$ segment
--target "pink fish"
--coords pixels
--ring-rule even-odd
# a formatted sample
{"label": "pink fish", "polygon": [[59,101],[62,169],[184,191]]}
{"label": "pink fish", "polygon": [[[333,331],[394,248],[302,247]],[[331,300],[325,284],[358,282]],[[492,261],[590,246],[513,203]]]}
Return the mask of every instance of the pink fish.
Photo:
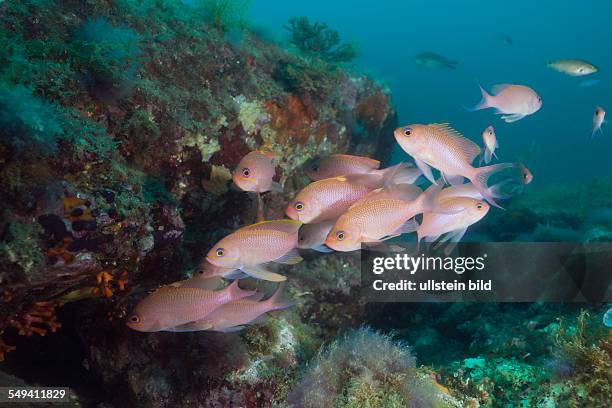
{"label": "pink fish", "polygon": [[480,153],[480,148],[474,143],[446,124],[414,124],[395,129],[394,135],[397,141],[404,151],[413,157],[418,167],[432,183],[436,184],[430,165],[439,170],[447,181],[453,184],[461,184],[466,177],[491,204],[498,206],[493,197],[488,193],[487,181],[490,176],[500,170],[516,166],[512,164],[505,163],[476,168],[471,164],[476,156]]}
{"label": "pink fish", "polygon": [[482,132],[482,136],[484,148],[484,152],[482,157],[485,164],[490,164],[492,157],[498,158],[495,154],[495,150],[498,148],[498,144],[493,126],[489,126]]}
{"label": "pink fish", "polygon": [[416,231],[417,224],[411,218],[423,211],[426,201],[425,196],[418,187],[407,185],[395,185],[371,193],[357,202],[340,216],[329,233],[325,242],[327,246],[337,251],[352,251],[360,249],[362,243],[378,243],[390,238],[406,233]]}
{"label": "pink fish", "polygon": [[596,131],[600,131],[603,136],[602,125],[604,122],[605,124],[605,116],[606,112],[603,108],[598,106],[595,110],[593,117],[593,126],[592,133],[591,137],[593,137]]}
{"label": "pink fish", "polygon": [[532,89],[526,86],[509,84],[501,84],[493,86],[493,95],[488,94],[481,86],[482,99],[479,104],[474,107],[473,110],[479,110],[489,108],[495,108],[497,114],[503,114],[502,119],[508,123],[514,122],[519,120],[538,111],[542,105],[542,98]]}
{"label": "pink fish", "polygon": [[190,323],[173,328],[171,331],[198,331],[205,330],[225,332],[232,332],[244,329],[247,325],[252,324],[263,323],[266,313],[272,311],[285,309],[294,305],[293,302],[283,299],[284,283],[281,283],[276,291],[269,299],[261,301],[263,294],[257,294],[248,298],[238,300],[227,303],[214,310],[204,318],[196,322]]}
{"label": "pink fish", "polygon": [[272,181],[275,174],[275,167],[272,160],[273,156],[260,151],[253,151],[244,156],[238,165],[233,175],[233,180],[236,185],[244,191],[255,192],[260,193],[270,191],[282,192],[282,188],[279,183]]}
{"label": "pink fish", "polygon": [[443,234],[442,241],[458,242],[464,235],[468,227],[482,219],[488,212],[490,207],[486,202],[469,197],[464,197],[459,196],[447,198],[445,201],[438,201],[436,207],[435,212],[424,212],[421,224],[417,230],[418,241],[424,240],[427,242],[432,242],[438,240]]}
{"label": "pink fish", "polygon": [[343,154],[335,154],[329,156],[317,159],[312,162],[306,172],[309,178],[314,181],[350,174],[366,174],[380,168],[380,161],[366,157]]}
{"label": "pink fish", "polygon": [[336,219],[356,201],[370,192],[387,184],[408,182],[408,179],[414,180],[411,169],[404,162],[383,171],[372,174],[352,174],[315,181],[302,189],[288,206],[285,212],[289,218],[306,223],[314,223]]}
{"label": "pink fish", "polygon": [[311,249],[323,253],[334,252],[326,246],[325,243],[326,237],[333,226],[336,220],[328,220],[317,223],[305,224],[301,226],[298,237],[298,247],[301,249]]}
{"label": "pink fish", "polygon": [[529,169],[523,164],[519,162],[519,168],[521,176],[521,182],[526,185],[527,184],[531,183],[533,179],[533,175]]}
{"label": "pink fish", "polygon": [[271,262],[286,264],[295,264],[302,260],[297,251],[298,239],[298,231],[302,223],[294,220],[275,220],[271,221],[264,221],[241,228],[222,239],[208,252],[206,259],[212,264],[221,268],[239,270],[254,278],[272,281],[284,281],[286,277],[265,269],[264,264]]}
{"label": "pink fish", "polygon": [[146,297],[138,303],[133,312],[128,318],[126,325],[136,331],[148,332],[163,331],[186,323],[198,321],[223,304],[254,295],[254,291],[244,291],[238,287],[238,281],[234,281],[231,285],[220,291],[209,290],[191,286],[183,287],[176,285],[169,285],[160,288]]}

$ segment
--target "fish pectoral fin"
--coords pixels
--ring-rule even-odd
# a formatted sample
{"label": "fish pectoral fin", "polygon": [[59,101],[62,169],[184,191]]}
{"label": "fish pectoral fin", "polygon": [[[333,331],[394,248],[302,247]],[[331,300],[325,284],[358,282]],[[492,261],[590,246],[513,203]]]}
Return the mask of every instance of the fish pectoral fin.
{"label": "fish pectoral fin", "polygon": [[443,172],[443,177],[446,181],[448,183],[453,186],[459,185],[463,184],[464,180],[464,177],[459,175],[454,175],[444,174]]}
{"label": "fish pectoral fin", "polygon": [[233,270],[233,271],[223,274],[223,278],[230,280],[235,280],[244,278],[248,276],[243,271],[239,270]]}
{"label": "fish pectoral fin", "polygon": [[440,247],[443,243],[448,242],[448,243],[444,249],[444,253],[448,256],[454,249],[456,245],[462,238],[465,234],[467,230],[467,227],[459,229],[447,233],[441,238],[439,242],[436,246],[436,248]]}
{"label": "fish pectoral fin", "polygon": [[334,252],[333,250],[324,244],[323,244],[310,248],[318,252],[325,253],[329,253]]}
{"label": "fish pectoral fin", "polygon": [[421,171],[426,178],[432,183],[436,185],[437,185],[437,183],[433,175],[432,170],[430,166],[424,162],[420,160],[415,158],[415,162],[417,166]]}
{"label": "fish pectoral fin", "polygon": [[266,314],[262,314],[253,320],[248,323],[251,324],[266,324],[268,320],[268,316]]}
{"label": "fish pectoral fin", "polygon": [[287,279],[285,276],[269,271],[265,269],[260,265],[246,265],[240,268],[240,269],[248,275],[254,278],[268,281],[279,282],[284,281]]}
{"label": "fish pectoral fin", "polygon": [[403,234],[415,232],[418,229],[419,225],[414,219],[409,219],[392,233],[397,236]]}
{"label": "fish pectoral fin", "polygon": [[299,254],[297,248],[294,248],[279,258],[275,259],[273,262],[290,265],[293,265],[298,263],[302,261],[303,259]]}
{"label": "fish pectoral fin", "polygon": [[280,183],[276,182],[273,181],[270,186],[270,190],[268,191],[277,192],[283,192],[283,188]]}
{"label": "fish pectoral fin", "polygon": [[507,123],[512,123],[517,121],[520,120],[526,116],[527,115],[519,114],[513,114],[509,115],[504,115],[500,117]]}

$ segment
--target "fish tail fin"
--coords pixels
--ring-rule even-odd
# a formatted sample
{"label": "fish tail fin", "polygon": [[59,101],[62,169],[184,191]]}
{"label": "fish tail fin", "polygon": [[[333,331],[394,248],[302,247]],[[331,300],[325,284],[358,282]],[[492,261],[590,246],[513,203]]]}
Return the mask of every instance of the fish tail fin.
{"label": "fish tail fin", "polygon": [[456,70],[458,62],[457,61],[447,60],[445,66],[450,69]]}
{"label": "fish tail fin", "polygon": [[277,290],[274,293],[270,298],[264,301],[268,303],[269,310],[280,310],[288,308],[293,306],[297,303],[288,298],[286,292],[285,288],[286,286],[285,282],[281,282],[278,286]]}
{"label": "fish tail fin", "polygon": [[[510,179],[506,179],[487,188],[488,194],[495,199],[506,200],[512,197],[518,191],[517,189],[518,183]],[[503,191],[507,190],[507,192]]]}
{"label": "fish tail fin", "polygon": [[481,101],[478,104],[471,108],[466,108],[467,110],[472,111],[476,111],[488,108],[493,106],[491,103],[491,99],[492,97],[483,87],[479,85],[480,90],[482,95]]}
{"label": "fish tail fin", "polygon": [[394,184],[414,184],[415,182],[422,174],[421,170],[407,163],[399,163],[399,164],[383,170],[375,170],[378,171],[382,171],[383,176],[385,180],[384,185],[387,186]]}
{"label": "fish tail fin", "polygon": [[374,170],[371,172],[381,174],[383,178],[383,186],[389,186],[395,184],[401,183],[401,181],[404,177],[403,171],[409,169],[407,163],[403,162],[385,169],[378,170]]}
{"label": "fish tail fin", "polygon": [[[476,188],[489,203],[496,207],[501,208],[495,201],[493,191],[489,190],[487,186],[487,182],[490,177],[497,172],[501,170],[513,167],[516,167],[516,165],[511,163],[503,163],[499,164],[491,165],[483,167],[474,168],[474,173],[469,179]],[[496,198],[502,198],[501,196]]]}
{"label": "fish tail fin", "polygon": [[231,284],[224,289],[223,290],[227,296],[230,301],[233,300],[243,299],[244,298],[255,295],[258,292],[254,291],[246,290],[241,289],[238,285],[239,280],[234,280]]}

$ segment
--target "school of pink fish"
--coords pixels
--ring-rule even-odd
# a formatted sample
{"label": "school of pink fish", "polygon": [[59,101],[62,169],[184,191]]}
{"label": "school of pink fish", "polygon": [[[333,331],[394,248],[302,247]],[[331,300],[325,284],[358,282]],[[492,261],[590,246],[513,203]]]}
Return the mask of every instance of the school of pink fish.
{"label": "school of pink fish", "polygon": [[[276,270],[278,265],[293,265],[303,260],[299,251],[338,252],[358,251],[365,245],[379,245],[389,239],[406,234],[415,234],[417,242],[437,242],[450,251],[463,237],[471,226],[486,217],[492,207],[501,207],[497,200],[505,200],[518,193],[534,179],[532,174],[523,163],[490,163],[497,158],[498,140],[492,125],[482,132],[483,149],[446,123],[402,125],[393,132],[397,143],[415,161],[382,168],[379,161],[363,156],[336,154],[321,158],[309,164],[305,174],[313,181],[297,192],[285,209],[288,219],[260,221],[242,227],[221,239],[210,248],[201,264],[199,274],[190,279],[161,287],[141,300],[126,321],[129,328],[144,332],[171,331],[175,332],[198,331],[234,332],[264,321],[269,313],[293,306],[293,302],[285,298],[284,287],[287,277]],[[259,201],[262,193],[281,190],[280,184],[274,181],[275,169],[274,157],[257,150],[245,155],[233,173],[234,184],[243,191],[257,193]],[[541,99],[528,88],[510,85],[496,88],[496,96],[489,95],[483,90],[483,101],[478,108],[495,107],[509,123],[537,111],[541,105]],[[263,301],[264,294],[239,288],[238,283],[248,278],[279,283],[276,291]],[[603,113],[595,112],[594,127],[602,125]],[[499,176],[501,180],[490,186],[490,180]],[[234,281],[223,288],[223,280]]]}

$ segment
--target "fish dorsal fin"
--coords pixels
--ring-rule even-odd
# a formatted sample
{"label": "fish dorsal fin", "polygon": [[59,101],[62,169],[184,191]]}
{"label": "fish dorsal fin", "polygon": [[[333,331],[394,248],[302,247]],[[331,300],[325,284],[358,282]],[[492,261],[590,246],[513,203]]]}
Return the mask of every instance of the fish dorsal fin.
{"label": "fish dorsal fin", "polygon": [[381,163],[377,160],[362,156],[356,156],[344,154],[335,154],[334,157],[342,158],[345,159],[349,159],[357,162],[372,169],[377,169],[379,168]]}
{"label": "fish dorsal fin", "polygon": [[492,92],[495,96],[496,95],[500,93],[505,89],[510,86],[512,85],[510,84],[497,84],[492,86]]}
{"label": "fish dorsal fin", "polygon": [[338,177],[338,179],[342,178],[344,182],[362,185],[374,188],[381,186],[381,176],[376,174],[349,174],[349,175]]}
{"label": "fish dorsal fin", "polygon": [[423,191],[418,187],[410,184],[396,184],[381,188],[372,191],[362,198],[354,203],[350,208],[356,207],[370,201],[379,200],[391,200],[412,201],[418,198]]}
{"label": "fish dorsal fin", "polygon": [[273,230],[285,232],[290,234],[297,233],[302,223],[296,220],[282,219],[284,220],[276,220],[264,221],[249,225],[241,228],[240,231],[255,230]]}
{"label": "fish dorsal fin", "polygon": [[470,165],[476,157],[480,154],[481,150],[477,144],[468,139],[459,132],[451,127],[448,123],[436,123],[432,124],[437,130],[445,135],[458,150]]}

